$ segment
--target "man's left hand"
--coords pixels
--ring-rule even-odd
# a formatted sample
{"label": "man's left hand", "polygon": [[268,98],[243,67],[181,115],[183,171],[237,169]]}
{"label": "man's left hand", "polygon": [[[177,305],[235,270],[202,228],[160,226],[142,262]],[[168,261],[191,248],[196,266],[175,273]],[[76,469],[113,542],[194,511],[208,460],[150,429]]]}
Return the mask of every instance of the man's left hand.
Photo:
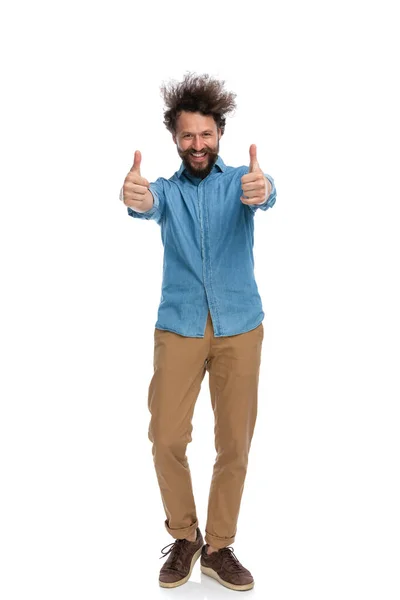
{"label": "man's left hand", "polygon": [[242,203],[251,205],[264,203],[271,191],[272,187],[268,179],[264,176],[263,172],[259,166],[257,159],[257,154],[256,145],[252,144],[250,147],[250,160],[249,173],[242,176],[241,181],[243,194],[240,198]]}

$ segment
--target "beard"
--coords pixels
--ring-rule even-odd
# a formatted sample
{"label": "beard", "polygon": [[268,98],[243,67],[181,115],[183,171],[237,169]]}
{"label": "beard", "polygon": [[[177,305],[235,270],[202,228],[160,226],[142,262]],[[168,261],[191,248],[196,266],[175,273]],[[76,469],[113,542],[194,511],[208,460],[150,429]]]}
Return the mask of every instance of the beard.
{"label": "beard", "polygon": [[177,151],[183,162],[186,169],[190,175],[203,179],[209,175],[218,157],[219,149],[219,141],[217,146],[213,148],[206,147],[201,151],[206,153],[203,161],[196,162],[190,159],[193,149],[181,150],[177,147]]}

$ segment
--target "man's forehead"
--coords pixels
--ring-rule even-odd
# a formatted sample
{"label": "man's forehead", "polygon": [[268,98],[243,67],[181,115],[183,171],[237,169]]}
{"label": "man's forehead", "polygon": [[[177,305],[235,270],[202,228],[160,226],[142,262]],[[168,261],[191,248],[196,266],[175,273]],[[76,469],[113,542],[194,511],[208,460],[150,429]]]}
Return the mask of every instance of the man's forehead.
{"label": "man's forehead", "polygon": [[210,130],[212,131],[216,129],[216,124],[212,115],[204,115],[200,113],[196,113],[182,112],[177,119],[177,129],[181,132],[186,131],[190,132],[195,131],[203,132],[202,131]]}

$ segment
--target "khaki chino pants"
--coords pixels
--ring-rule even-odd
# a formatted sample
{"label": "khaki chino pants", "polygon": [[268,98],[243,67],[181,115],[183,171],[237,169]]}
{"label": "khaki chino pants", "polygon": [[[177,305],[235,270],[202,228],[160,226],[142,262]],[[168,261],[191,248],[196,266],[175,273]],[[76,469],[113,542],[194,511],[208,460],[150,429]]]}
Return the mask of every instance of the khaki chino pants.
{"label": "khaki chino pants", "polygon": [[210,489],[204,541],[218,549],[234,543],[241,500],[246,474],[250,447],[256,420],[259,373],[264,332],[263,324],[248,332],[228,337],[215,337],[209,312],[204,338],[192,338],[156,328],[154,334],[154,371],[149,388],[148,405],[151,416],[148,435],[151,442],[154,464],[166,516],[165,525],[168,532],[176,539],[186,538],[197,528],[198,524],[190,471],[186,455],[187,444],[191,441],[192,421],[195,405],[206,370],[209,374],[209,384],[211,400],[215,421],[215,446],[217,454]]}

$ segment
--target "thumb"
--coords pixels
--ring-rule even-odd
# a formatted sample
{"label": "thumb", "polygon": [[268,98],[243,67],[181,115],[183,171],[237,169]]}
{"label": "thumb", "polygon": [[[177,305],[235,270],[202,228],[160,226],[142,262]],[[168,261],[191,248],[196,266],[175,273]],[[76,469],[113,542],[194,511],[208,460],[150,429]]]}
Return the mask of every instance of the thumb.
{"label": "thumb", "polygon": [[257,145],[253,144],[250,147],[250,161],[249,172],[254,172],[261,169],[260,168],[257,159],[257,151],[256,146]]}
{"label": "thumb", "polygon": [[132,168],[131,167],[130,172],[136,172],[139,176],[140,174],[141,156],[141,152],[137,150],[136,152],[135,150],[134,161]]}

